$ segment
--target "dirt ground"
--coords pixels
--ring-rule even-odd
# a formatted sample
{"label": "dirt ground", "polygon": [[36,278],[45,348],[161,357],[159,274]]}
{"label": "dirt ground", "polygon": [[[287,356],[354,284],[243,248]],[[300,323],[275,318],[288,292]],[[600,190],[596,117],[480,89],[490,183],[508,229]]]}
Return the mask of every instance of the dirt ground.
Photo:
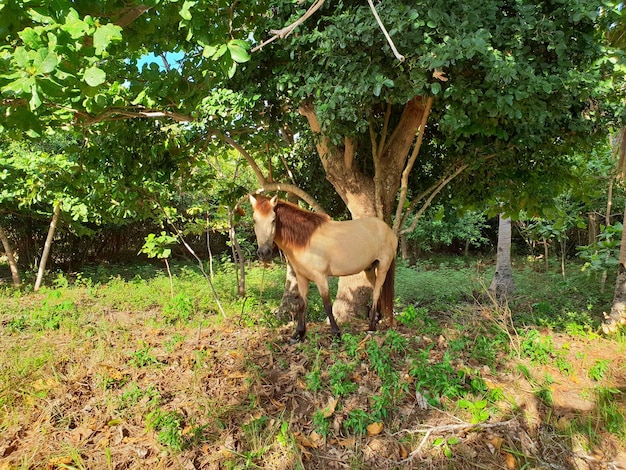
{"label": "dirt ground", "polygon": [[[60,331],[48,333],[0,333],[0,350],[20,374],[1,374],[2,433],[0,437],[0,470],[24,468],[151,469],[163,468],[198,469],[255,468],[276,469],[475,469],[626,469],[626,449],[623,441],[603,430],[574,434],[576,426],[597,426],[597,402],[590,391],[599,384],[581,372],[564,375],[554,364],[536,365],[525,363],[535,377],[550,374],[553,405],[548,406],[537,397],[537,386],[504,360],[496,371],[477,363],[489,388],[500,388],[504,396],[487,421],[472,425],[453,410],[429,407],[404,369],[400,371],[411,387],[384,424],[369,427],[364,435],[347,434],[343,425],[352,409],[367,409],[379,385],[364,356],[351,378],[358,386],[355,393],[337,400],[325,390],[313,392],[307,388],[306,376],[311,372],[315,356],[323,371],[332,365],[327,362],[341,352],[342,344],[332,343],[326,324],[310,324],[305,344],[289,345],[290,325],[277,328],[224,326],[203,329],[150,327],[153,313],[104,311],[81,331]],[[567,356],[575,370],[584,370],[598,359],[610,359],[610,372],[602,385],[614,390],[625,410],[626,372],[623,361],[624,348],[614,341],[554,335],[555,342],[566,346]],[[163,416],[176,416],[180,426],[173,431],[184,444],[179,451],[168,448],[153,421],[156,407]],[[313,415],[321,410],[331,424],[326,437],[317,432]],[[434,342],[433,359],[446,353],[447,340],[445,336],[419,340]],[[360,334],[365,322],[344,325],[344,331]],[[407,338],[417,334],[399,325],[398,332]],[[140,351],[149,352],[141,364]],[[376,341],[376,335],[362,339]]]}

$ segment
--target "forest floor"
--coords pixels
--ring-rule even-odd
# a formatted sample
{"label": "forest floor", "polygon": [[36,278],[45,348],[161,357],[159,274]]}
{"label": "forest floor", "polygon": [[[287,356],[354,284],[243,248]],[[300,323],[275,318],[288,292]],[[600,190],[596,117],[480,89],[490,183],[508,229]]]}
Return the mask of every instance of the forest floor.
{"label": "forest floor", "polygon": [[[187,273],[191,289],[160,305],[153,299],[170,293],[166,278],[155,281],[115,279],[109,282],[59,283],[38,293],[11,294],[8,288],[0,298],[0,469],[155,469],[159,468],[192,469],[344,469],[476,468],[487,469],[626,469],[626,342],[623,335],[604,338],[571,311],[550,309],[548,300],[522,298],[507,307],[496,307],[486,298],[453,298],[424,306],[409,302],[397,316],[397,326],[372,334],[365,332],[366,319],[356,318],[342,325],[342,341],[332,340],[328,325],[314,314],[303,343],[288,344],[294,325],[272,319],[265,304],[244,300],[224,318],[197,305],[191,293],[199,281]],[[280,291],[280,272],[262,281]],[[535,320],[543,315],[567,319],[557,325]],[[533,323],[523,314],[533,309]]]}

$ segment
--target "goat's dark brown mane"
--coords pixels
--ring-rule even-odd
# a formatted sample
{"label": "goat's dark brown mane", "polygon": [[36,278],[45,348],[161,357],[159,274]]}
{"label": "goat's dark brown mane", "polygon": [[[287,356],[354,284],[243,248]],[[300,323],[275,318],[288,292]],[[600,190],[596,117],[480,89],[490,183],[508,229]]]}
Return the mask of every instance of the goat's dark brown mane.
{"label": "goat's dark brown mane", "polygon": [[284,201],[279,201],[275,207],[276,219],[276,231],[275,238],[287,246],[295,248],[303,248],[308,246],[311,237],[317,228],[331,219],[327,215],[312,212],[302,209],[295,205]]}

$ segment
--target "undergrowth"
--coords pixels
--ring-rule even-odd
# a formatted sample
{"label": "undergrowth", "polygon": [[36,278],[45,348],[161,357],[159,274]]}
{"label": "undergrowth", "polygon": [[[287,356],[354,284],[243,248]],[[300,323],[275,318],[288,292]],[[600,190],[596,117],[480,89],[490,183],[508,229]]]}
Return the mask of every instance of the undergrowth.
{"label": "undergrowth", "polygon": [[[58,272],[39,293],[0,288],[0,434],[10,436],[38,421],[40,407],[51,406],[41,433],[65,435],[75,450],[83,441],[71,439],[73,428],[85,433],[119,433],[94,447],[67,452],[65,467],[85,465],[85,455],[105,455],[104,461],[121,461],[112,442],[122,443],[134,433],[151,435],[163,460],[193,454],[198,461],[216,458],[224,468],[256,468],[268,462],[288,468],[309,468],[302,462],[333,446],[345,452],[353,468],[365,468],[369,458],[357,444],[381,436],[398,444],[396,449],[415,449],[424,435],[406,432],[436,415],[479,426],[525,415],[517,391],[527,390],[537,412],[535,419],[572,441],[582,441],[589,453],[612,437],[617,446],[626,446],[624,368],[609,354],[624,354],[624,336],[608,341],[597,334],[597,326],[611,299],[593,280],[573,267],[564,281],[559,273],[542,273],[523,266],[516,270],[517,293],[505,306],[493,305],[483,290],[493,272],[477,260],[458,260],[399,266],[396,275],[396,327],[372,335],[363,331],[363,318],[344,324],[342,340],[331,342],[317,290],[311,289],[308,338],[297,346],[285,346],[291,330],[273,315],[284,289],[284,267],[251,265],[247,269],[245,298],[237,297],[234,266],[227,262],[216,268],[213,282],[227,317],[220,313],[207,280],[193,265],[173,262],[174,292],[171,296],[168,274],[154,265],[127,268],[95,266],[71,277]],[[429,439],[428,451],[447,462],[461,462],[464,439],[453,433]],[[587,411],[563,414],[561,392],[566,383],[578,390],[577,398],[592,403]],[[86,410],[101,412],[103,430],[91,431],[81,408],[70,408],[84,395],[90,396]],[[539,456],[511,448],[520,466],[541,464]],[[23,468],[31,466],[44,450],[38,449],[22,455]],[[53,468],[60,449],[44,463]],[[252,335],[262,335],[263,340],[251,345]],[[0,441],[0,450],[18,445]],[[403,458],[401,453],[388,460],[398,462]],[[228,337],[228,347],[219,346]]]}

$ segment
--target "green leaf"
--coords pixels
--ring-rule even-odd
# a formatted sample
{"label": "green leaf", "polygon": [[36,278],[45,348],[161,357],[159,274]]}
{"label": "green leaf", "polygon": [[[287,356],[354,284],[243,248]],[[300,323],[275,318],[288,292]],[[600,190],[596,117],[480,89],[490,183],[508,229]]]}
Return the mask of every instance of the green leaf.
{"label": "green leaf", "polygon": [[121,27],[111,23],[110,23],[96,29],[93,38],[93,44],[96,50],[96,55],[101,55],[111,42],[117,41],[121,41],[122,37],[121,33],[122,29]]}
{"label": "green leaf", "polygon": [[246,62],[250,60],[250,56],[247,50],[249,46],[245,41],[239,40],[231,40],[228,44],[228,49],[233,60],[238,63],[242,63]]}
{"label": "green leaf", "polygon": [[237,66],[237,62],[234,62],[233,60],[233,62],[229,68],[228,71],[228,78],[231,79],[234,75],[236,71]]}
{"label": "green leaf", "polygon": [[22,77],[6,85],[1,89],[2,93],[12,93],[16,95],[20,95],[26,93],[30,93],[35,81],[34,77],[30,76],[25,76],[27,77]]}
{"label": "green leaf", "polygon": [[180,15],[184,20],[189,21],[192,19],[192,15],[190,11],[191,7],[195,6],[196,2],[187,0],[188,1],[185,1],[180,11],[179,12]]}
{"label": "green leaf", "polygon": [[33,64],[36,69],[36,73],[41,74],[46,74],[51,72],[55,69],[58,64],[58,59],[56,54],[52,51],[46,48],[42,48],[37,51],[37,55]]}
{"label": "green leaf", "polygon": [[434,82],[432,83],[431,84],[431,93],[434,95],[436,95],[440,93],[442,88],[440,83],[438,82]]}
{"label": "green leaf", "polygon": [[89,30],[89,26],[87,23],[80,19],[78,14],[75,9],[71,9],[65,20],[65,23],[62,29],[69,33],[72,39],[77,39],[85,35],[85,33]]}
{"label": "green leaf", "polygon": [[28,53],[25,48],[20,46],[16,48],[13,57],[14,63],[20,68],[25,68],[29,66],[31,61]]}
{"label": "green leaf", "polygon": [[18,34],[24,44],[30,48],[35,49],[39,48],[43,45],[40,34],[30,27],[28,27],[18,33]]}
{"label": "green leaf", "polygon": [[29,101],[30,109],[33,110],[37,109],[41,104],[42,103],[38,93],[38,91],[36,83],[33,83],[33,84],[31,88],[31,98]]}
{"label": "green leaf", "polygon": [[205,46],[203,50],[203,57],[208,58],[212,58],[213,56],[217,51],[217,46]]}
{"label": "green leaf", "polygon": [[93,66],[85,71],[83,78],[86,83],[90,86],[95,87],[103,83],[106,79],[106,73],[101,69],[95,66]]}

